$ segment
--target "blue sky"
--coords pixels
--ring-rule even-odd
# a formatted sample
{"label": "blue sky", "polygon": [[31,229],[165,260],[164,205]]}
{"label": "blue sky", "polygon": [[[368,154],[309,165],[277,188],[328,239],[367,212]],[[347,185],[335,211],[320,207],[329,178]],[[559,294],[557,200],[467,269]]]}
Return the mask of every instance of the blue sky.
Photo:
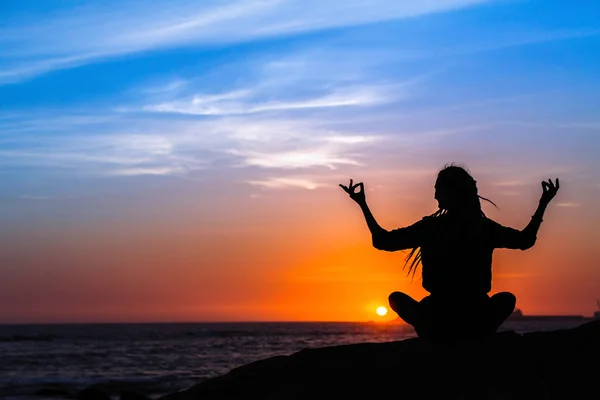
{"label": "blue sky", "polygon": [[431,172],[443,160],[477,162],[485,158],[488,170],[499,168],[532,180],[523,169],[535,168],[591,174],[589,185],[597,185],[599,109],[600,9],[596,2],[536,1],[433,0],[420,2],[396,1],[290,1],[196,2],[179,0],[170,2],[101,1],[3,2],[0,19],[0,141],[2,193],[6,202],[67,196],[139,182],[134,178],[159,177],[198,181],[225,176],[232,183],[245,183],[248,189],[316,189],[340,178],[340,168],[360,167],[381,174],[394,169]]}
{"label": "blue sky", "polygon": [[[592,1],[578,3],[575,9],[570,2],[445,0],[421,2],[363,1],[321,1],[170,2],[168,7],[159,2],[3,2],[1,22],[0,118],[5,146],[3,164],[12,168],[71,166],[94,173],[119,175],[184,174],[201,169],[223,157],[234,164],[281,167],[297,167],[291,156],[288,161],[271,160],[260,150],[252,151],[253,144],[273,135],[277,137],[268,153],[286,150],[283,141],[298,140],[309,146],[314,139],[306,130],[352,134],[356,143],[374,134],[393,134],[407,127],[416,134],[432,129],[463,129],[489,123],[520,127],[529,124],[569,125],[596,126],[599,48],[599,6]],[[334,141],[319,145],[325,153],[305,163],[329,167],[357,162],[343,153],[354,144]],[[366,131],[373,121],[379,121],[374,133]],[[194,150],[195,155],[186,154],[185,148]]]}
{"label": "blue sky", "polygon": [[[0,237],[13,238],[0,247],[9,261],[36,271],[25,250],[32,239],[44,244],[47,232],[63,237],[79,237],[99,226],[115,235],[137,234],[148,220],[158,232],[167,222],[229,229],[239,221],[258,230],[264,210],[248,201],[259,200],[271,213],[293,219],[283,207],[321,204],[339,210],[338,184],[352,177],[368,182],[369,192],[407,205],[414,213],[431,211],[434,173],[449,161],[465,165],[475,173],[482,194],[500,204],[504,223],[524,224],[533,211],[542,179],[559,176],[564,185],[554,211],[559,225],[581,241],[569,249],[584,255],[587,272],[600,260],[600,255],[587,240],[598,233],[600,192],[600,5],[599,1],[495,0],[373,0],[115,1],[1,1],[0,10]],[[52,258],[58,250],[44,247],[45,256]]]}
{"label": "blue sky", "polygon": [[409,169],[430,174],[447,161],[467,162],[500,181],[512,181],[515,174],[530,182],[538,177],[530,169],[592,175],[587,180],[592,187],[600,182],[597,157],[599,118],[600,7],[593,1],[567,2],[446,0],[417,2],[397,1],[292,1],[196,2],[179,0],[168,3],[124,1],[3,2],[0,17],[0,140],[2,195],[6,203],[28,215],[24,200],[66,198],[148,183],[147,178],[205,181],[217,179],[221,184],[242,185],[247,196],[273,189],[314,189],[332,184],[353,167],[384,176]]}

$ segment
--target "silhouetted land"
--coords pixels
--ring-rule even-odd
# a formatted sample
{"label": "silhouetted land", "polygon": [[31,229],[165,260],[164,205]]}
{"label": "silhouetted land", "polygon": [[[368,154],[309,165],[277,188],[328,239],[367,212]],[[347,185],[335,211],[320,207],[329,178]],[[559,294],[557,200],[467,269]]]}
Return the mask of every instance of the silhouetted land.
{"label": "silhouetted land", "polygon": [[576,314],[568,315],[536,315],[524,314],[520,309],[516,309],[507,319],[507,321],[549,321],[558,320],[565,321],[569,320],[585,322],[591,319],[582,315],[574,315]]}
{"label": "silhouetted land", "polygon": [[[245,399],[321,399],[387,398],[391,393],[402,399],[573,399],[594,398],[598,397],[597,378],[600,374],[600,365],[597,361],[600,351],[600,321],[591,321],[572,329],[518,334],[512,331],[501,332],[482,340],[468,340],[442,345],[418,338],[382,343],[364,343],[302,350],[289,356],[277,356],[252,363],[232,370],[226,374],[200,383],[186,390],[160,397],[159,400]],[[79,394],[78,400],[107,400],[109,396],[91,387]],[[144,399],[134,393],[122,393],[121,400]]]}

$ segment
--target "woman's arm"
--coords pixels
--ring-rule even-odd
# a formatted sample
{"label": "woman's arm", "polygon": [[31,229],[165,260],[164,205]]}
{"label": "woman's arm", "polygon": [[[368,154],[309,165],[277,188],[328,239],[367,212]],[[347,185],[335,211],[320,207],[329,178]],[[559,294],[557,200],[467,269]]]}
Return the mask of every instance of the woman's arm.
{"label": "woman's arm", "polygon": [[543,220],[543,216],[548,205],[555,196],[559,188],[559,181],[557,177],[555,185],[550,179],[542,182],[543,191],[538,206],[529,223],[523,230],[519,231],[509,228],[505,228],[499,232],[496,238],[498,243],[497,247],[509,248],[525,250],[530,248],[535,244],[540,226]]}
{"label": "woman's arm", "polygon": [[[368,206],[366,200],[364,189],[364,184],[361,182],[354,184],[351,178],[349,186],[346,186],[341,184],[339,185],[345,192],[349,194],[350,198],[356,202],[361,209],[365,218],[366,223],[373,237],[381,235],[388,232],[379,225]],[[359,188],[358,192],[355,192],[356,188]]]}
{"label": "woman's arm", "polygon": [[526,248],[532,247],[535,243],[537,238],[537,234],[541,225],[543,221],[543,216],[546,209],[548,203],[544,203],[540,202],[535,212],[527,226],[521,231]]}
{"label": "woman's arm", "polygon": [[[362,181],[354,185],[351,179],[349,186],[339,185],[360,207],[372,237],[372,243],[374,247],[380,250],[391,251],[402,250],[417,247],[420,242],[422,222],[420,221],[409,227],[402,228],[389,231],[381,227],[376,220],[367,204]],[[356,188],[360,189],[356,192]]]}

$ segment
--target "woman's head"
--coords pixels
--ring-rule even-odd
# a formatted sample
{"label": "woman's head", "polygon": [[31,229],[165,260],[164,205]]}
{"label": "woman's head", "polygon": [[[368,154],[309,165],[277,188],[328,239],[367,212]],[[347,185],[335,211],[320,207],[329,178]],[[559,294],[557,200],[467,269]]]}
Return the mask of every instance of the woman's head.
{"label": "woman's head", "polygon": [[462,167],[450,165],[443,168],[438,174],[435,185],[435,198],[438,202],[439,209],[447,211],[456,211],[460,210],[467,211],[480,211],[481,209],[476,183],[473,177]]}

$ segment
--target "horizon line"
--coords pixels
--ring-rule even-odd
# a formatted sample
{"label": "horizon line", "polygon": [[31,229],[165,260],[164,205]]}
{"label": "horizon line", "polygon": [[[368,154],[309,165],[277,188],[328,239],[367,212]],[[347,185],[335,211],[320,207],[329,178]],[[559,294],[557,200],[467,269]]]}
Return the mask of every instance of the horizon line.
{"label": "horizon line", "polygon": [[132,325],[137,324],[141,325],[144,324],[249,324],[294,323],[376,323],[399,322],[400,318],[398,317],[393,319],[379,320],[292,320],[233,320],[211,321],[150,321],[132,321],[128,322],[122,321],[80,321],[34,322],[0,322],[0,326],[29,325],[105,325],[128,324]]}

